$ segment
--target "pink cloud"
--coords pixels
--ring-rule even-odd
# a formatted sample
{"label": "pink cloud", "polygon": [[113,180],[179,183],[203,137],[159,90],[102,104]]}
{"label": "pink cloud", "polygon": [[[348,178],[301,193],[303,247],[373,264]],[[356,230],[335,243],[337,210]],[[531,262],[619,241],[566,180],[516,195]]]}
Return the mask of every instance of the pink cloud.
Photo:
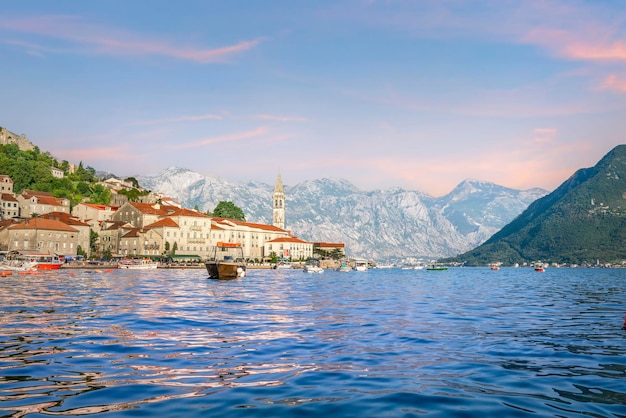
{"label": "pink cloud", "polygon": [[626,93],[626,79],[621,78],[614,74],[608,75],[600,86],[601,89],[617,91],[617,92]]}
{"label": "pink cloud", "polygon": [[[253,48],[260,43],[260,39],[249,40],[215,49],[203,49],[171,44],[167,42],[151,39],[142,39],[134,33],[113,28],[86,23],[78,17],[72,16],[43,16],[39,17],[16,19],[4,19],[0,24],[0,29],[21,33],[33,34],[65,41],[84,47],[91,53],[111,55],[160,55],[203,63],[209,63],[222,62],[233,55]],[[59,52],[58,48],[49,48],[37,45],[38,51]],[[15,46],[21,41],[14,41]],[[24,47],[30,48],[22,43]]]}
{"label": "pink cloud", "polygon": [[242,132],[224,136],[207,138],[199,141],[179,144],[172,146],[172,148],[177,149],[183,149],[199,147],[219,143],[231,142],[236,141],[244,140],[261,136],[267,134],[267,128],[263,127],[260,127],[252,131]]}

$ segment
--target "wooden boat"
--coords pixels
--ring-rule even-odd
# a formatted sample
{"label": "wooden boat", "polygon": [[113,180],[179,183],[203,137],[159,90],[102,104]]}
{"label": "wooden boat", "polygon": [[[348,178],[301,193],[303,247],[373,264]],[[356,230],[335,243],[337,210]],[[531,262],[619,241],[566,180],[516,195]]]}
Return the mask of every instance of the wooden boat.
{"label": "wooden boat", "polygon": [[126,258],[119,261],[117,265],[117,269],[136,269],[140,270],[155,269],[158,267],[158,263],[149,259],[142,259]]}
{"label": "wooden boat", "polygon": [[205,264],[210,279],[233,279],[245,277],[246,273],[246,264],[241,243],[234,243],[218,242],[211,250],[208,258]]}

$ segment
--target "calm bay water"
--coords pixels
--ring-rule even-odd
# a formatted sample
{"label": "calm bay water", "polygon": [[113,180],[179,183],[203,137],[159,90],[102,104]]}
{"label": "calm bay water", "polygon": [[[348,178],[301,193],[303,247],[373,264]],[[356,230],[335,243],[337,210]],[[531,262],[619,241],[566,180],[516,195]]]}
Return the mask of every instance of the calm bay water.
{"label": "calm bay water", "polygon": [[622,328],[626,306],[626,269],[548,269],[544,274],[528,269],[500,269],[459,268],[446,271],[377,270],[345,273],[327,271],[321,275],[309,275],[300,271],[251,270],[246,278],[233,281],[209,281],[204,270],[178,270],[93,272],[77,270],[0,278],[0,416],[238,416],[477,416],[626,416],[626,332]]}

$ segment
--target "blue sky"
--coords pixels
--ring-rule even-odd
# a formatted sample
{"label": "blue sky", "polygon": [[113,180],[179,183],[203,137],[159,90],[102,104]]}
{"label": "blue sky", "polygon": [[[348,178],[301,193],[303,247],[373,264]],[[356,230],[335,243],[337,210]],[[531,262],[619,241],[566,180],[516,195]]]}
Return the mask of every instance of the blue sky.
{"label": "blue sky", "polygon": [[592,166],[613,147],[626,141],[626,4],[623,0],[465,1],[457,0],[219,1],[38,1],[0,2],[0,55],[2,59],[0,125],[29,139],[58,158],[127,176],[156,174],[172,165],[237,181],[253,180],[273,184],[279,170],[286,185],[324,177],[344,178],[364,190],[400,187],[442,196],[464,179],[478,179],[520,189],[538,187],[553,190],[577,169]]}

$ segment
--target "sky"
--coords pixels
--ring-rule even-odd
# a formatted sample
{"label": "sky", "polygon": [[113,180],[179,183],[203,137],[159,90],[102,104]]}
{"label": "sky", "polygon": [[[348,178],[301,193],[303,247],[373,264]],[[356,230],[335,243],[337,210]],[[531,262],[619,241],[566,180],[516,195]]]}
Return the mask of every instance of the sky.
{"label": "sky", "polygon": [[167,0],[48,1],[24,0],[0,3],[0,126],[27,138],[57,158],[123,176],[156,175],[172,165],[234,181],[256,181],[273,185],[279,172],[285,186],[321,178],[344,178],[363,191],[400,187],[442,197],[465,179],[486,181],[517,189],[539,187],[552,191],[578,169],[593,166],[614,147],[626,141],[626,0],[335,0],[296,1],[288,0]]}

